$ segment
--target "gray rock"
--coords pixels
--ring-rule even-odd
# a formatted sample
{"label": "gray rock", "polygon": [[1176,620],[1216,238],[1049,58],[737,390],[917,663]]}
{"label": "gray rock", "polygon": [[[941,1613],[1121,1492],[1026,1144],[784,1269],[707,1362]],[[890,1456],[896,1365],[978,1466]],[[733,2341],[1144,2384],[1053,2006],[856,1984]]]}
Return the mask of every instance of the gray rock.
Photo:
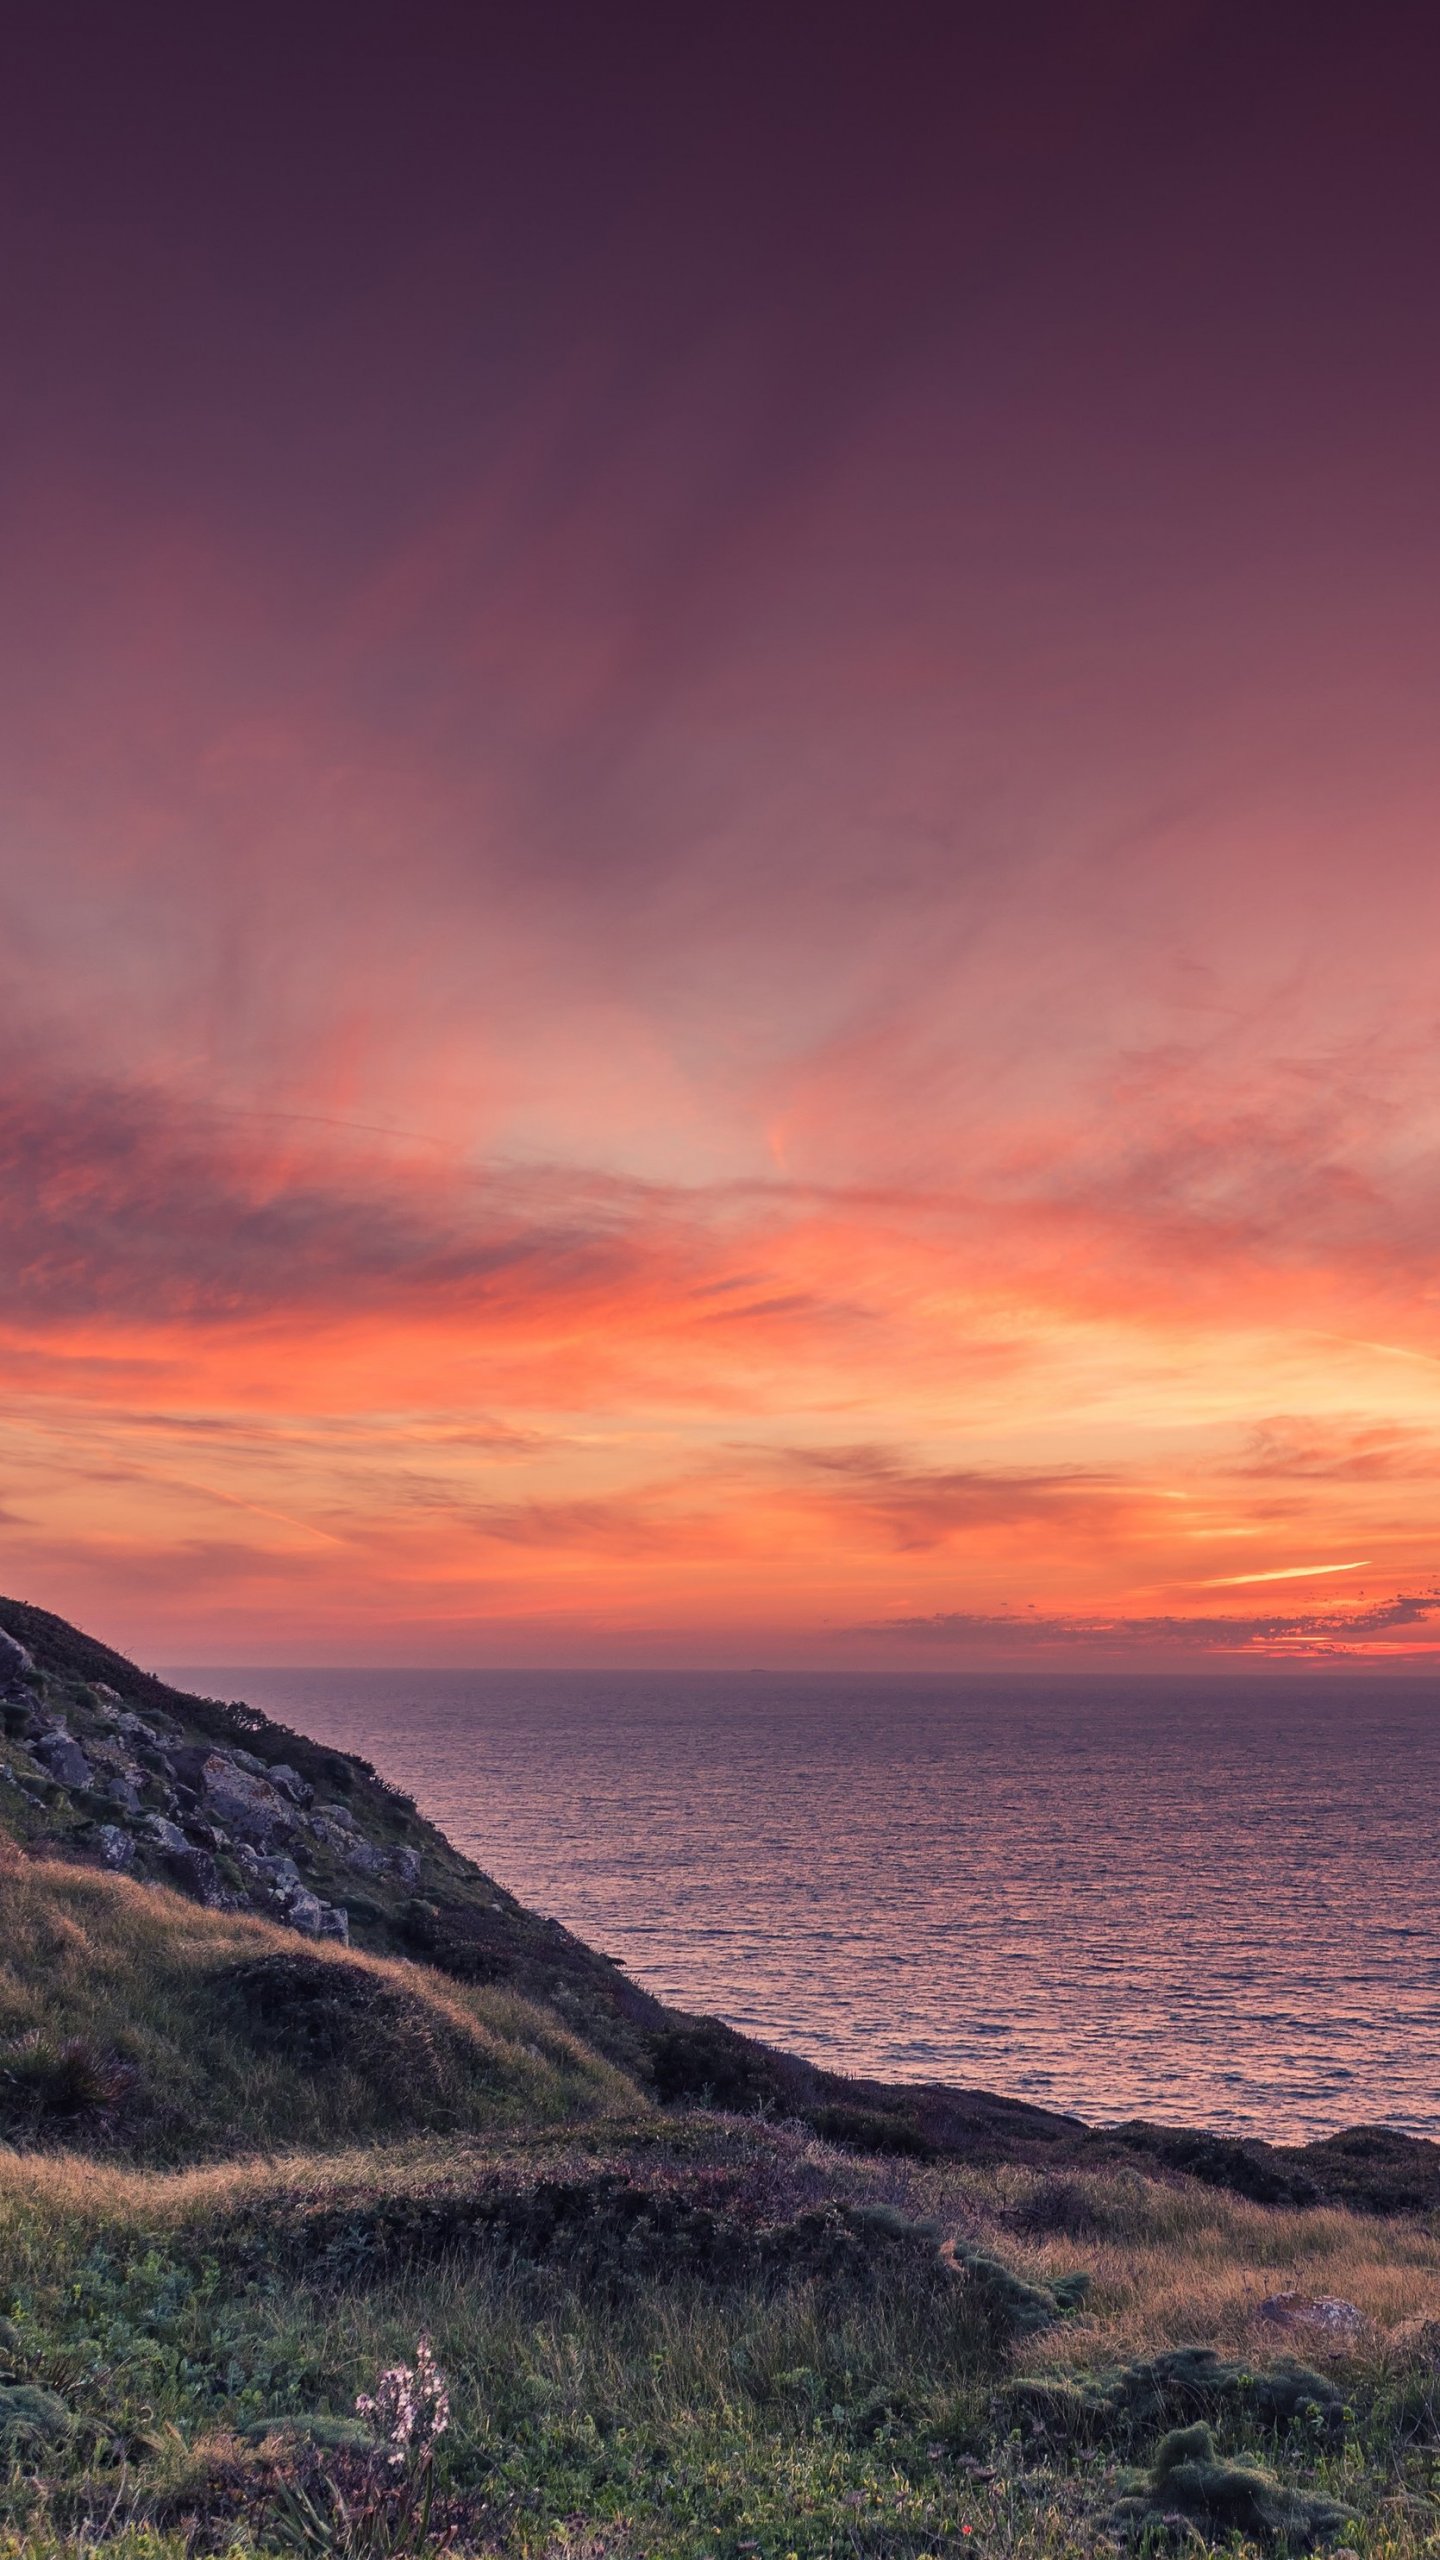
{"label": "gray rock", "polygon": [[135,1784],[125,1776],[120,1775],[111,1779],[105,1790],[107,1799],[128,1812],[138,1812],[141,1807],[141,1796]]}
{"label": "gray rock", "polygon": [[298,1815],[284,1797],[262,1776],[239,1765],[234,1755],[213,1751],[204,1756],[197,1774],[197,1785],[208,1810],[225,1828],[262,1846],[277,1832],[286,1833],[295,1827]]}
{"label": "gray rock", "polygon": [[419,1852],[408,1846],[399,1846],[392,1851],[390,1861],[393,1872],[402,1883],[410,1888],[419,1883],[421,1872],[421,1860]]}
{"label": "gray rock", "polygon": [[145,1817],[140,1827],[144,1838],[156,1847],[173,1854],[184,1854],[189,1846],[182,1830],[165,1816],[152,1813]]}
{"label": "gray rock", "polygon": [[255,1755],[237,1746],[231,1746],[228,1756],[238,1766],[253,1775],[264,1776],[268,1774],[266,1764]]}
{"label": "gray rock", "polygon": [[319,1933],[322,1937],[333,1938],[344,1944],[349,1944],[349,1915],[344,1906],[321,1903],[321,1920]]}
{"label": "gray rock", "polygon": [[313,1800],[314,1790],[293,1767],[285,1763],[270,1764],[266,1773],[270,1782],[292,1803],[298,1806],[308,1805]]}
{"label": "gray rock", "polygon": [[169,1855],[166,1863],[173,1880],[185,1891],[207,1908],[225,1908],[229,1901],[212,1855],[203,1848],[185,1844],[180,1850]]}
{"label": "gray rock", "polygon": [[308,1827],[313,1837],[326,1849],[339,1856],[346,1856],[358,1836],[354,1831],[339,1824],[326,1812],[316,1812],[310,1819]]}
{"label": "gray rock", "polygon": [[322,1934],[325,1914],[329,1906],[324,1905],[319,1898],[302,1885],[291,1889],[283,1896],[282,1905],[284,1917],[290,1925],[305,1934],[318,1937]]}
{"label": "gray rock", "polygon": [[304,1880],[294,1860],[287,1856],[261,1857],[253,1856],[247,1863],[258,1879],[281,1891],[296,1888],[303,1888]]}
{"label": "gray rock", "polygon": [[68,1788],[90,1789],[93,1779],[91,1763],[80,1747],[62,1727],[39,1737],[31,1746],[32,1752],[55,1782]]}
{"label": "gray rock", "polygon": [[115,1729],[131,1742],[141,1741],[153,1744],[159,1742],[155,1728],[133,1711],[123,1711],[114,1718]]}
{"label": "gray rock", "polygon": [[126,1746],[110,1735],[90,1735],[85,1746],[93,1764],[112,1773],[133,1774],[133,1763]]}
{"label": "gray rock", "polygon": [[96,1833],[96,1842],[105,1864],[114,1869],[126,1868],[133,1863],[136,1851],[136,1844],[131,1832],[115,1824],[101,1824]]}
{"label": "gray rock", "polygon": [[347,1830],[353,1831],[358,1828],[355,1817],[347,1805],[337,1802],[325,1802],[315,1806],[316,1818],[323,1818]]}
{"label": "gray rock", "polygon": [[36,1667],[29,1650],[7,1631],[0,1629],[0,1677],[14,1678],[26,1674],[34,1675]]}
{"label": "gray rock", "polygon": [[347,1839],[343,1852],[344,1864],[353,1872],[370,1875],[378,1875],[387,1871],[390,1863],[388,1853],[362,1837],[357,1836]]}

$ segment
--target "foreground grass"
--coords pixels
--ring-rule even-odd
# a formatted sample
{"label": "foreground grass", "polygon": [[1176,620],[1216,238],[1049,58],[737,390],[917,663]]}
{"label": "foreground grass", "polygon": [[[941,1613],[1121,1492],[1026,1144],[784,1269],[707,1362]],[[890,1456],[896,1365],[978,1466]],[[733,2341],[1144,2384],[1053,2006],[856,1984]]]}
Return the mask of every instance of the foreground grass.
{"label": "foreground grass", "polygon": [[[700,2117],[437,2147],[433,2142],[158,2175],[76,2161],[0,2158],[0,2307],[14,2319],[13,2366],[66,2399],[75,2423],[68,2443],[14,2460],[0,2515],[18,2559],[102,2540],[122,2560],[171,2560],[183,2550],[304,2548],[273,2493],[286,2422],[347,2414],[360,2390],[428,2333],[453,2385],[454,2413],[436,2468],[459,2545],[535,2555],[911,2560],[980,2548],[1022,2560],[1116,2547],[1109,2514],[1141,2445],[1056,2446],[1012,2427],[1003,2401],[1007,2371],[1104,2374],[1168,2346],[1204,2342],[1262,2361],[1291,2348],[1257,2317],[1262,2296],[1291,2289],[1356,2301],[1371,2323],[1343,2358],[1309,2349],[1342,2386],[1351,2415],[1334,2441],[1303,2428],[1283,2440],[1222,2420],[1222,2446],[1353,2509],[1352,2547],[1401,2560],[1440,2549],[1440,2380],[1430,2323],[1440,2321],[1440,2233],[1328,2212],[1276,2211],[1124,2174],[1074,2180],[860,2162],[793,2133]],[[910,2246],[836,2268],[703,2280],[605,2242],[578,2269],[480,2235],[462,2219],[475,2194],[679,2182],[761,2222],[880,2206],[986,2245],[1038,2279],[1084,2266],[1094,2283],[1081,2312],[1003,2352],[966,2282],[937,2278],[931,2250]],[[399,2206],[411,2216],[397,2245],[376,2238]]]}

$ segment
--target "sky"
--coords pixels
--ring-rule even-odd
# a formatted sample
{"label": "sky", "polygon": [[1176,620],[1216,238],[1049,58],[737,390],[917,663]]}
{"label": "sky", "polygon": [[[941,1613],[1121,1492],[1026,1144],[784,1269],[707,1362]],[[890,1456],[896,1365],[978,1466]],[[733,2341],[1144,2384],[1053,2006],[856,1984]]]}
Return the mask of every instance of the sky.
{"label": "sky", "polygon": [[1440,45],[1427,10],[1135,0],[744,5],[106,5],[50,0],[0,39],[0,967],[0,1583],[152,1661],[1424,1667],[1440,1646],[1440,730],[1440,303],[1434,293]]}

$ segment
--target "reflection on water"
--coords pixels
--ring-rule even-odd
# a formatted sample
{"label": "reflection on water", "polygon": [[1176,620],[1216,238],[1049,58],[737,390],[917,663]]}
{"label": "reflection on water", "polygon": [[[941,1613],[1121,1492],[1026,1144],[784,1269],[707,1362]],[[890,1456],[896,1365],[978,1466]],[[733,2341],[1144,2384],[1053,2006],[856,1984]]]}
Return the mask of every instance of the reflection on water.
{"label": "reflection on water", "polygon": [[361,1751],[518,1895],[617,1956],[660,1995],[847,2070],[980,2084],[1106,2121],[1137,2114],[1292,2138],[1366,2120],[1440,2134],[1440,1689],[1423,1681],[939,1680],[672,1674],[209,1671],[170,1675],[214,1695],[243,1696],[321,1739]]}

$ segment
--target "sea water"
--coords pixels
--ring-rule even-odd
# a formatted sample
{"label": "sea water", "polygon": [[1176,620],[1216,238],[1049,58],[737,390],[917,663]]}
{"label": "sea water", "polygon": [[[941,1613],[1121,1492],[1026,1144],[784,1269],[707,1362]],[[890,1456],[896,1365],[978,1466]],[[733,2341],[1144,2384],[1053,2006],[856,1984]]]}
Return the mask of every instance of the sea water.
{"label": "sea water", "polygon": [[850,2073],[986,2087],[1105,2123],[1133,2115],[1292,2140],[1367,2121],[1440,2136],[1440,1682],[1390,1678],[956,1679],[708,1674],[208,1669],[167,1675],[208,1694],[245,1698],[317,1738],[361,1753],[520,1898],[619,1958],[657,1995]]}

